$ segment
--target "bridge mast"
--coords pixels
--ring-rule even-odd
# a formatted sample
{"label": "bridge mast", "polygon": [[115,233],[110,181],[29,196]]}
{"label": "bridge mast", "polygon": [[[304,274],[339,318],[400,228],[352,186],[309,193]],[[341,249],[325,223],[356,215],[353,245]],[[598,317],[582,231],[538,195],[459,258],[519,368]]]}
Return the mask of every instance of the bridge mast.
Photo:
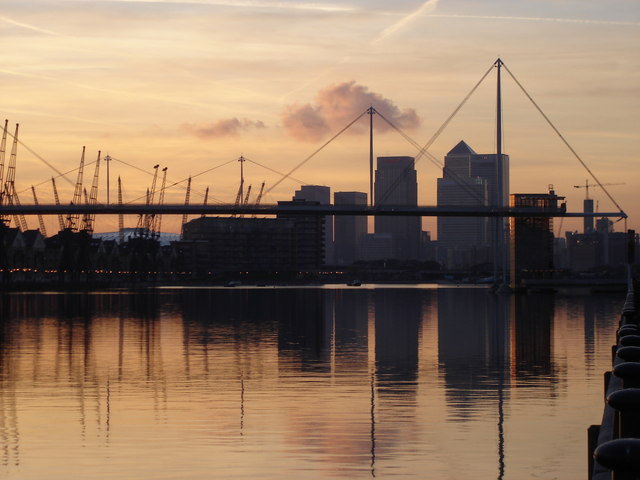
{"label": "bridge mast", "polygon": [[370,117],[370,131],[369,152],[370,188],[370,193],[369,191],[370,199],[370,206],[374,206],[373,187],[373,172],[374,168],[373,153],[373,115],[375,114],[375,110],[371,105],[367,111]]}
{"label": "bridge mast", "polygon": [[[502,110],[501,87],[501,69],[503,65],[502,59],[498,58],[495,63],[497,70],[496,112],[496,193],[499,206],[503,206],[505,195],[503,178],[504,170],[502,155]],[[505,290],[509,286],[508,275],[508,251],[509,245],[506,237],[505,220],[496,217],[496,237],[494,259],[494,280],[497,286],[498,270],[498,263],[500,263],[502,274],[502,283],[500,289]]]}

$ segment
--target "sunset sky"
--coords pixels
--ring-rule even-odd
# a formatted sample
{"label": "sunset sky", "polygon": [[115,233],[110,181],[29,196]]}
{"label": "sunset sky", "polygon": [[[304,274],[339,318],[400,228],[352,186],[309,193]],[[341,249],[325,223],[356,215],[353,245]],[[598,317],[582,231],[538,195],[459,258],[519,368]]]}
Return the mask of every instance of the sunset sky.
{"label": "sunset sky", "polygon": [[[30,186],[36,184],[41,203],[53,202],[50,177],[57,174],[40,157],[63,173],[77,168],[83,144],[87,146],[87,162],[94,161],[99,149],[117,159],[110,163],[111,201],[116,201],[116,176],[122,176],[125,201],[140,199],[151,182],[152,165],[168,166],[169,184],[214,169],[193,179],[192,202],[202,202],[206,186],[211,187],[210,202],[233,203],[238,187],[240,154],[253,161],[245,164],[246,181],[256,192],[264,180],[267,190],[281,178],[273,170],[287,173],[372,104],[420,145],[427,142],[499,56],[602,183],[617,183],[608,189],[629,216],[628,228],[640,229],[640,204],[637,193],[640,175],[640,6],[636,0],[531,0],[327,1],[207,0],[181,1],[3,0],[0,21],[2,44],[0,116],[20,125],[20,140],[35,153],[19,147],[16,182],[23,204],[32,202]],[[581,211],[585,190],[572,187],[592,179],[508,75],[504,72],[504,151],[511,157],[511,193],[542,193],[553,183],[558,194],[567,196],[569,211]],[[265,204],[289,198],[301,183],[330,185],[333,191],[368,191],[368,147],[367,118],[362,120],[263,197]],[[429,150],[439,161],[462,138],[478,153],[495,153],[495,76],[492,72]],[[415,147],[376,118],[375,155],[416,155]],[[418,162],[419,204],[436,204],[436,180],[442,170],[425,157]],[[76,174],[56,179],[63,202],[70,201]],[[588,190],[603,212],[618,210],[600,189]],[[184,202],[184,182],[166,191],[166,202]],[[556,221],[556,231],[580,229],[581,221]],[[103,167],[98,200],[106,201],[106,173]],[[97,230],[112,230],[116,222],[98,220]],[[166,220],[162,225],[177,232],[179,219]],[[90,186],[93,165],[85,170],[85,183]],[[435,232],[435,220],[428,219],[424,227]]]}

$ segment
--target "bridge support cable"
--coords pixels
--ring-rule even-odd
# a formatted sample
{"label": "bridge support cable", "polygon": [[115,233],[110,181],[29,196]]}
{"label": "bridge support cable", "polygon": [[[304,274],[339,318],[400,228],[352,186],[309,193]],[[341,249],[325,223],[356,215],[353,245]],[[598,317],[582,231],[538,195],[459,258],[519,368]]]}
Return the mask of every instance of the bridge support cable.
{"label": "bridge support cable", "polygon": [[[80,168],[78,167],[75,168],[67,171],[63,173],[59,174],[54,177],[50,177],[53,178],[61,178],[61,177],[67,180],[68,180],[65,176],[77,171]],[[45,180],[40,182],[33,185],[36,188],[45,184],[49,183],[49,180]],[[20,194],[29,192],[29,188],[25,188],[17,192]],[[85,163],[84,166],[88,166],[92,165],[96,162],[94,161],[90,161],[92,162]]]}
{"label": "bridge support cable", "polygon": [[270,187],[266,191],[267,195],[269,193],[283,181],[288,178],[297,170],[310,160],[332,142],[359,120],[365,115],[367,114],[368,110],[365,110],[347,125],[334,135],[320,147],[300,162]]}
{"label": "bridge support cable", "polygon": [[[178,185],[182,186],[186,182],[188,182],[191,178],[195,178],[227,165],[236,161],[238,159],[233,159],[220,164],[198,173],[182,180],[178,181],[174,181],[167,179],[171,183],[164,188],[162,188],[160,192],[162,192],[168,189]],[[138,170],[153,177],[154,174],[141,168],[114,157],[111,157],[112,160],[115,160],[125,165]],[[146,199],[146,194],[125,203],[132,204],[139,200]],[[225,202],[217,201],[217,203],[223,204]],[[202,196],[202,193],[198,193],[198,195]],[[186,190],[187,187],[182,187]]]}
{"label": "bridge support cable", "polygon": [[[410,142],[418,149],[418,153],[415,158],[414,165],[426,154],[428,154],[428,150],[435,141],[442,133],[457,114],[463,107],[485,79],[493,70],[495,62],[483,75],[443,123],[426,143],[425,145],[421,147],[411,139]],[[402,177],[399,177],[389,188],[383,197],[382,201],[387,198],[400,182]],[[396,127],[392,125],[389,121],[385,119],[395,130],[408,140],[410,137],[403,133]],[[384,119],[380,113],[376,112],[379,115]]]}
{"label": "bridge support cable", "polygon": [[[283,173],[272,168],[262,164],[254,160],[244,157],[245,161],[247,161],[263,168],[283,177],[287,175]],[[302,185],[308,184],[305,182],[290,175],[287,178],[294,181],[299,184]]]}
{"label": "bridge support cable", "polygon": [[[29,152],[59,175],[57,177],[61,177],[73,186],[75,185],[72,180],[66,177],[67,174],[72,172],[77,169],[72,170],[69,172],[63,173],[22,141],[16,138],[13,139]],[[18,193],[22,193],[29,189],[26,189]],[[9,131],[9,136],[14,137]],[[41,183],[49,182],[47,181]],[[34,186],[39,186],[39,184]]]}
{"label": "bridge support cable", "polygon": [[[418,150],[419,155],[427,157],[431,163],[440,168],[444,168],[444,165],[433,155],[421,146],[405,132],[384,116],[379,112],[375,112],[393,129],[399,134],[409,143]],[[454,172],[448,172],[454,182],[478,201],[482,202],[483,198],[479,196]],[[402,176],[392,184],[382,197],[382,203],[386,200],[391,193],[398,185],[401,180]],[[416,158],[414,165],[420,159]],[[403,175],[408,173],[409,169],[407,169]]]}
{"label": "bridge support cable", "polygon": [[[439,128],[421,149],[419,155],[420,158],[430,147],[440,135],[466,103],[469,99],[475,92],[480,85],[485,79],[492,71],[495,64],[492,64],[491,66],[474,86]],[[418,159],[416,157],[416,162]]]}
{"label": "bridge support cable", "polygon": [[592,171],[565,138],[552,122],[523,86],[516,78],[507,66],[503,63],[502,65],[525,95],[542,116],[549,125],[559,137],[565,145],[575,157],[612,202],[619,210],[622,218],[626,218],[627,216],[620,205],[615,200],[612,196]]}

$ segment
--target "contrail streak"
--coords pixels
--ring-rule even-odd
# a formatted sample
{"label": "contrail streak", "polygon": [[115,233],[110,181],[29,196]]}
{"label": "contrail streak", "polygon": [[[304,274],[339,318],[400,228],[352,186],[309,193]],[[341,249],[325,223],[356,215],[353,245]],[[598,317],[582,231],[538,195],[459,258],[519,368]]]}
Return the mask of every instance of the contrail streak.
{"label": "contrail streak", "polygon": [[[428,14],[436,8],[439,0],[429,0],[422,4],[419,8],[383,30],[377,37],[369,43],[374,46],[397,32],[416,18],[422,15]],[[306,88],[310,85],[317,82],[321,78],[326,76],[336,69],[338,65],[349,63],[351,59],[350,55],[345,55],[332,65],[328,67],[311,79],[292,90],[286,93],[279,98],[280,101],[284,101],[288,97],[297,92]]]}
{"label": "contrail streak", "polygon": [[0,16],[0,20],[13,25],[41,33],[49,35],[58,36],[63,36],[56,32],[49,30],[45,29],[32,25],[17,21],[7,17]]}
{"label": "contrail streak", "polygon": [[407,15],[392,25],[388,27],[375,39],[370,43],[376,44],[399,31],[418,17],[423,15],[427,15],[434,11],[437,6],[439,0],[428,0],[413,12]]}

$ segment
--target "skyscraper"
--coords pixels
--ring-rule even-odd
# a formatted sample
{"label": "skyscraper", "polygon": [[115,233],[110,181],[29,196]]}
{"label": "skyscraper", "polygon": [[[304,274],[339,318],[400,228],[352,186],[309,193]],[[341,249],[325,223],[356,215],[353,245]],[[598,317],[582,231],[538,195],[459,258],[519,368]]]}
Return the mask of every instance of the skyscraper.
{"label": "skyscraper", "polygon": [[[508,206],[509,190],[509,159],[508,155],[486,154],[477,154],[465,141],[460,141],[445,157],[442,179],[438,179],[438,206]],[[500,219],[489,220],[483,217],[438,217],[438,243],[441,251],[440,260],[450,267],[462,267],[493,260],[495,256],[500,263],[500,252],[495,248],[497,240],[504,237],[504,221]]]}
{"label": "skyscraper", "polygon": [[[376,206],[417,206],[417,175],[414,164],[415,158],[407,156],[395,156],[391,157],[378,157],[375,175],[374,202]],[[393,238],[395,257],[400,260],[417,260],[419,256],[419,246],[421,226],[421,217],[396,217],[386,216],[382,217],[376,216],[375,221],[375,234],[391,234]]]}
{"label": "skyscraper", "polygon": [[[320,205],[331,205],[330,191],[330,187],[326,186],[312,185],[303,185],[300,189],[295,191],[293,200],[303,200],[313,202],[319,202]],[[323,221],[324,225],[324,261],[325,265],[331,265],[334,261],[333,225],[333,217],[329,216],[325,216]]]}
{"label": "skyscraper", "polygon": [[[349,265],[359,259],[358,252],[367,233],[367,217],[363,216],[335,216],[334,225],[334,262],[338,265]],[[334,205],[367,205],[367,194],[360,192],[334,192]]]}

